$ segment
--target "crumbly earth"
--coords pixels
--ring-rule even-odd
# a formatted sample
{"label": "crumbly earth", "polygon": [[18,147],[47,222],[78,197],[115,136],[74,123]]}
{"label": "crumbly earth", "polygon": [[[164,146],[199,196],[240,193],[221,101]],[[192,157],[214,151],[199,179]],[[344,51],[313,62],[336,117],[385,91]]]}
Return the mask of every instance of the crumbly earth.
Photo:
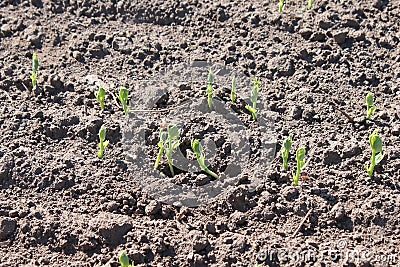
{"label": "crumbly earth", "polygon": [[[118,266],[118,256],[123,249],[137,266],[307,266],[391,266],[400,264],[400,231],[399,224],[400,202],[400,4],[398,0],[346,1],[315,1],[312,11],[298,12],[306,7],[308,1],[288,1],[283,14],[278,13],[277,1],[144,0],[140,1],[72,0],[2,0],[0,8],[0,266]],[[145,89],[138,86],[138,81],[154,77],[162,68],[198,60],[222,62],[252,78],[257,76],[262,84],[261,94],[266,108],[275,113],[276,158],[263,175],[264,183],[251,192],[239,184],[224,196],[209,204],[194,208],[179,207],[158,202],[144,192],[136,182],[140,177],[130,171],[125,161],[122,130],[127,123],[120,107],[111,99],[121,85],[130,88],[132,98]],[[385,159],[377,166],[374,178],[368,178],[365,168],[371,153],[368,141],[369,134],[378,127],[384,142]],[[292,186],[291,173],[295,168],[294,150],[301,146],[307,146],[307,175],[298,187]],[[279,149],[287,133],[295,135],[289,172],[282,171]],[[110,143],[102,160],[97,159],[98,130],[104,122]],[[38,53],[40,63],[38,87],[32,91],[30,81],[32,52]],[[367,92],[374,92],[378,110],[370,121],[362,120],[366,113],[365,98]],[[105,111],[101,113],[95,96],[96,82],[101,83],[109,93]],[[179,102],[179,92],[174,91],[165,106]],[[251,89],[240,88],[237,94],[248,95]]]}

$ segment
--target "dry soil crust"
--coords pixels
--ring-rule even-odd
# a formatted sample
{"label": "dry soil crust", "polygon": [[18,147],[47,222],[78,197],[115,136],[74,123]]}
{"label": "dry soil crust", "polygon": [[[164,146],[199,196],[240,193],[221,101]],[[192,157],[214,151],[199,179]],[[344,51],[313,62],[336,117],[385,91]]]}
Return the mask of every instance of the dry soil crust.
{"label": "dry soil crust", "polygon": [[[3,0],[0,4],[0,145],[0,266],[40,265],[95,266],[107,264],[117,266],[118,253],[124,249],[137,266],[201,266],[308,265],[317,264],[312,260],[295,262],[281,257],[263,261],[261,252],[266,247],[302,251],[314,251],[324,256],[317,261],[327,265],[372,266],[399,264],[400,152],[399,148],[400,6],[398,1],[316,1],[312,10],[304,13],[296,12],[306,6],[306,1],[288,2],[284,14],[279,14],[276,1],[116,1],[71,0],[67,1],[32,0]],[[195,60],[223,62],[252,77],[259,77],[262,84],[261,94],[268,109],[277,113],[275,124],[276,138],[281,141],[289,132],[294,134],[294,150],[301,145],[307,146],[308,174],[311,179],[296,187],[291,186],[290,174],[281,171],[280,155],[264,176],[265,183],[252,193],[239,186],[223,199],[199,208],[179,208],[153,201],[133,182],[136,173],[129,172],[124,162],[121,127],[125,122],[120,108],[108,97],[105,113],[100,112],[94,94],[94,80],[100,79],[108,91],[115,94],[121,85],[130,89],[133,95],[143,89],[137,87],[137,80],[152,78],[162,67]],[[376,128],[380,129],[386,155],[372,179],[368,179],[364,166],[371,156],[367,136]],[[110,143],[103,160],[97,160],[97,133],[103,122],[107,126]],[[339,257],[333,263],[326,251],[338,248],[343,252],[369,252],[370,257],[353,262]],[[369,90],[375,94],[378,110],[371,121],[361,122],[365,112],[364,97]],[[32,92],[29,80],[32,52],[37,52],[40,60],[39,87]],[[291,237],[309,209],[313,209],[297,234]],[[251,88],[240,88],[239,94],[248,95]],[[343,112],[353,117],[358,123],[349,122]],[[292,156],[290,170],[295,168]]]}

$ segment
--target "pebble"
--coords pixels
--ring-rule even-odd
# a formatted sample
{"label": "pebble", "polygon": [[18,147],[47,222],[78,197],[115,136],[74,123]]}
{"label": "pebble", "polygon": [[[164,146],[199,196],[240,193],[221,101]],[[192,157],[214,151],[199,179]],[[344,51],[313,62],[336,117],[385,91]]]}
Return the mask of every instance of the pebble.
{"label": "pebble", "polygon": [[146,204],[145,211],[146,215],[154,215],[158,213],[161,209],[161,204],[155,200],[152,200],[147,206]]}
{"label": "pebble", "polygon": [[345,209],[344,208],[342,204],[343,203],[338,203],[334,205],[331,210],[330,213],[333,219],[336,219],[334,220],[339,221],[343,219],[346,215]]}
{"label": "pebble", "polygon": [[340,163],[341,162],[341,158],[338,152],[334,150],[325,150],[323,156],[323,163],[327,165],[331,165]]}
{"label": "pebble", "polygon": [[0,219],[0,240],[5,240],[9,238],[15,231],[17,227],[17,223],[16,220],[8,218],[4,218]]}

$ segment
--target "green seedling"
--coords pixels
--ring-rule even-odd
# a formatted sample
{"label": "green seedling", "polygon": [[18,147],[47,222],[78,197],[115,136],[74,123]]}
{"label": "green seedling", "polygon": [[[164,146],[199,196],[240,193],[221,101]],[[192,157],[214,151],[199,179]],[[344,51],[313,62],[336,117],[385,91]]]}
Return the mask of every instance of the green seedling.
{"label": "green seedling", "polygon": [[284,6],[285,4],[285,0],[279,0],[279,5],[278,3],[279,8],[279,12],[282,13],[283,13]]}
{"label": "green seedling", "polygon": [[384,156],[384,154],[382,150],[382,146],[383,142],[379,135],[378,130],[375,130],[369,137],[370,144],[372,151],[370,166],[367,168],[367,172],[370,178],[372,178],[374,171],[375,166],[380,163]]}
{"label": "green seedling", "polygon": [[253,79],[254,85],[252,90],[250,99],[252,103],[252,106],[246,105],[245,108],[251,113],[254,120],[257,120],[257,110],[256,106],[260,88],[261,86],[260,81],[259,83],[258,79]]}
{"label": "green seedling", "polygon": [[376,106],[374,106],[374,95],[372,93],[368,93],[366,97],[367,113],[366,119],[369,120],[370,120],[371,117],[376,110]]}
{"label": "green seedling", "polygon": [[119,259],[119,261],[121,265],[121,267],[134,267],[134,263],[132,261],[132,264],[128,263],[130,262],[129,258],[126,253],[127,252],[123,251],[120,256]]}
{"label": "green seedling", "polygon": [[310,10],[311,10],[314,2],[314,0],[310,0],[308,1],[308,5],[307,9]]}
{"label": "green seedling", "polygon": [[121,87],[119,92],[119,96],[118,94],[117,97],[120,101],[123,107],[124,113],[126,115],[130,114],[129,113],[129,109],[127,105],[129,93],[128,89],[124,88],[126,87]]}
{"label": "green seedling", "polygon": [[298,149],[296,153],[297,166],[297,170],[295,175],[293,175],[293,181],[295,186],[297,186],[300,179],[302,169],[304,168],[306,164],[305,160],[306,148],[304,147],[302,147]]}
{"label": "green seedling", "polygon": [[106,129],[104,125],[102,125],[99,132],[99,138],[100,142],[98,146],[99,146],[98,157],[98,158],[102,159],[104,154],[105,148],[109,145],[109,141],[104,139],[106,138]]}
{"label": "green seedling", "polygon": [[195,139],[193,141],[192,139],[191,145],[192,149],[196,156],[197,161],[199,164],[199,165],[202,170],[216,179],[218,179],[219,178],[217,174],[216,174],[210,170],[208,168],[205,164],[205,154],[203,150],[203,148],[199,140]]}
{"label": "green seedling", "polygon": [[208,78],[207,91],[207,99],[208,105],[210,110],[213,110],[214,106],[213,108],[213,89],[214,75],[211,67],[209,70]]}
{"label": "green seedling", "polygon": [[99,88],[98,92],[95,92],[95,95],[100,104],[101,110],[104,110],[105,108],[105,98],[106,92],[104,88],[100,87]]}
{"label": "green seedling", "polygon": [[289,135],[285,140],[282,147],[282,153],[283,163],[283,167],[285,171],[288,171],[288,160],[289,154],[292,144],[292,135]]}
{"label": "green seedling", "polygon": [[163,130],[163,127],[160,131],[160,140],[158,143],[159,148],[159,152],[153,169],[157,169],[163,153],[165,152],[169,167],[172,176],[174,176],[174,173],[172,159],[172,154],[175,149],[180,146],[179,137],[179,130],[177,126],[173,124],[166,126],[166,131]]}
{"label": "green seedling", "polygon": [[237,82],[236,77],[233,77],[232,82],[231,96],[231,100],[234,104],[236,101],[236,88]]}
{"label": "green seedling", "polygon": [[32,83],[33,88],[35,88],[37,86],[38,68],[39,67],[38,58],[36,53],[34,53],[32,57],[32,75],[30,76]]}
{"label": "green seedling", "polygon": [[164,128],[161,128],[160,131],[160,139],[157,145],[158,145],[159,149],[158,155],[154,166],[154,169],[157,169],[161,160],[162,156],[164,152],[164,146],[167,139],[167,132],[162,129]]}

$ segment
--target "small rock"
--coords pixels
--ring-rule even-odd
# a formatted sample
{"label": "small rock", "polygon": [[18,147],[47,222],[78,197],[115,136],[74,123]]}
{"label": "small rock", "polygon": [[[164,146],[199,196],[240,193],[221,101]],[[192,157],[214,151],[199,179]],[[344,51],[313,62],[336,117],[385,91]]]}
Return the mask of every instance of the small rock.
{"label": "small rock", "polygon": [[335,33],[333,36],[334,40],[339,44],[342,44],[346,42],[346,40],[348,33],[347,31],[342,31]]}
{"label": "small rock", "polygon": [[331,165],[340,163],[341,162],[341,158],[338,152],[333,150],[326,150],[323,155],[323,163],[327,165]]}
{"label": "small rock", "polygon": [[154,200],[153,200],[145,207],[145,211],[146,215],[154,215],[158,213],[161,209],[161,205],[158,201]]}
{"label": "small rock", "polygon": [[297,120],[301,118],[302,117],[303,109],[299,106],[293,106],[291,110],[290,115],[292,118]]}
{"label": "small rock", "polygon": [[244,211],[246,210],[246,200],[245,195],[243,191],[244,190],[240,188],[231,193],[228,198],[228,201],[232,206],[235,210]]}
{"label": "small rock", "polygon": [[10,24],[3,24],[0,29],[1,32],[3,32],[3,34],[7,36],[8,35],[12,32],[12,30],[10,26],[8,25]]}
{"label": "small rock", "polygon": [[195,184],[198,186],[202,186],[209,183],[210,182],[210,178],[205,174],[201,174],[197,175],[197,176],[195,180]]}
{"label": "small rock", "polygon": [[49,76],[49,81],[50,83],[56,90],[61,91],[64,89],[64,85],[63,82],[62,82],[60,77],[56,74],[53,74]]}
{"label": "small rock", "polygon": [[312,34],[310,38],[311,41],[315,41],[322,42],[326,40],[326,35],[324,33],[318,32],[316,32]]}
{"label": "small rock", "polygon": [[16,220],[8,218],[4,218],[0,219],[0,240],[5,240],[9,238],[15,231],[17,226],[17,224]]}
{"label": "small rock", "polygon": [[208,239],[204,236],[202,232],[194,230],[189,233],[191,236],[193,246],[193,250],[196,252],[199,252],[205,249],[209,244]]}
{"label": "small rock", "polygon": [[43,7],[43,3],[42,0],[31,0],[31,4],[37,8],[41,8]]}
{"label": "small rock", "polygon": [[334,205],[330,212],[331,215],[334,220],[339,221],[343,219],[346,215],[345,209],[341,203],[338,203]]}
{"label": "small rock", "polygon": [[286,186],[282,191],[282,195],[287,201],[291,201],[298,197],[299,193],[296,187]]}

